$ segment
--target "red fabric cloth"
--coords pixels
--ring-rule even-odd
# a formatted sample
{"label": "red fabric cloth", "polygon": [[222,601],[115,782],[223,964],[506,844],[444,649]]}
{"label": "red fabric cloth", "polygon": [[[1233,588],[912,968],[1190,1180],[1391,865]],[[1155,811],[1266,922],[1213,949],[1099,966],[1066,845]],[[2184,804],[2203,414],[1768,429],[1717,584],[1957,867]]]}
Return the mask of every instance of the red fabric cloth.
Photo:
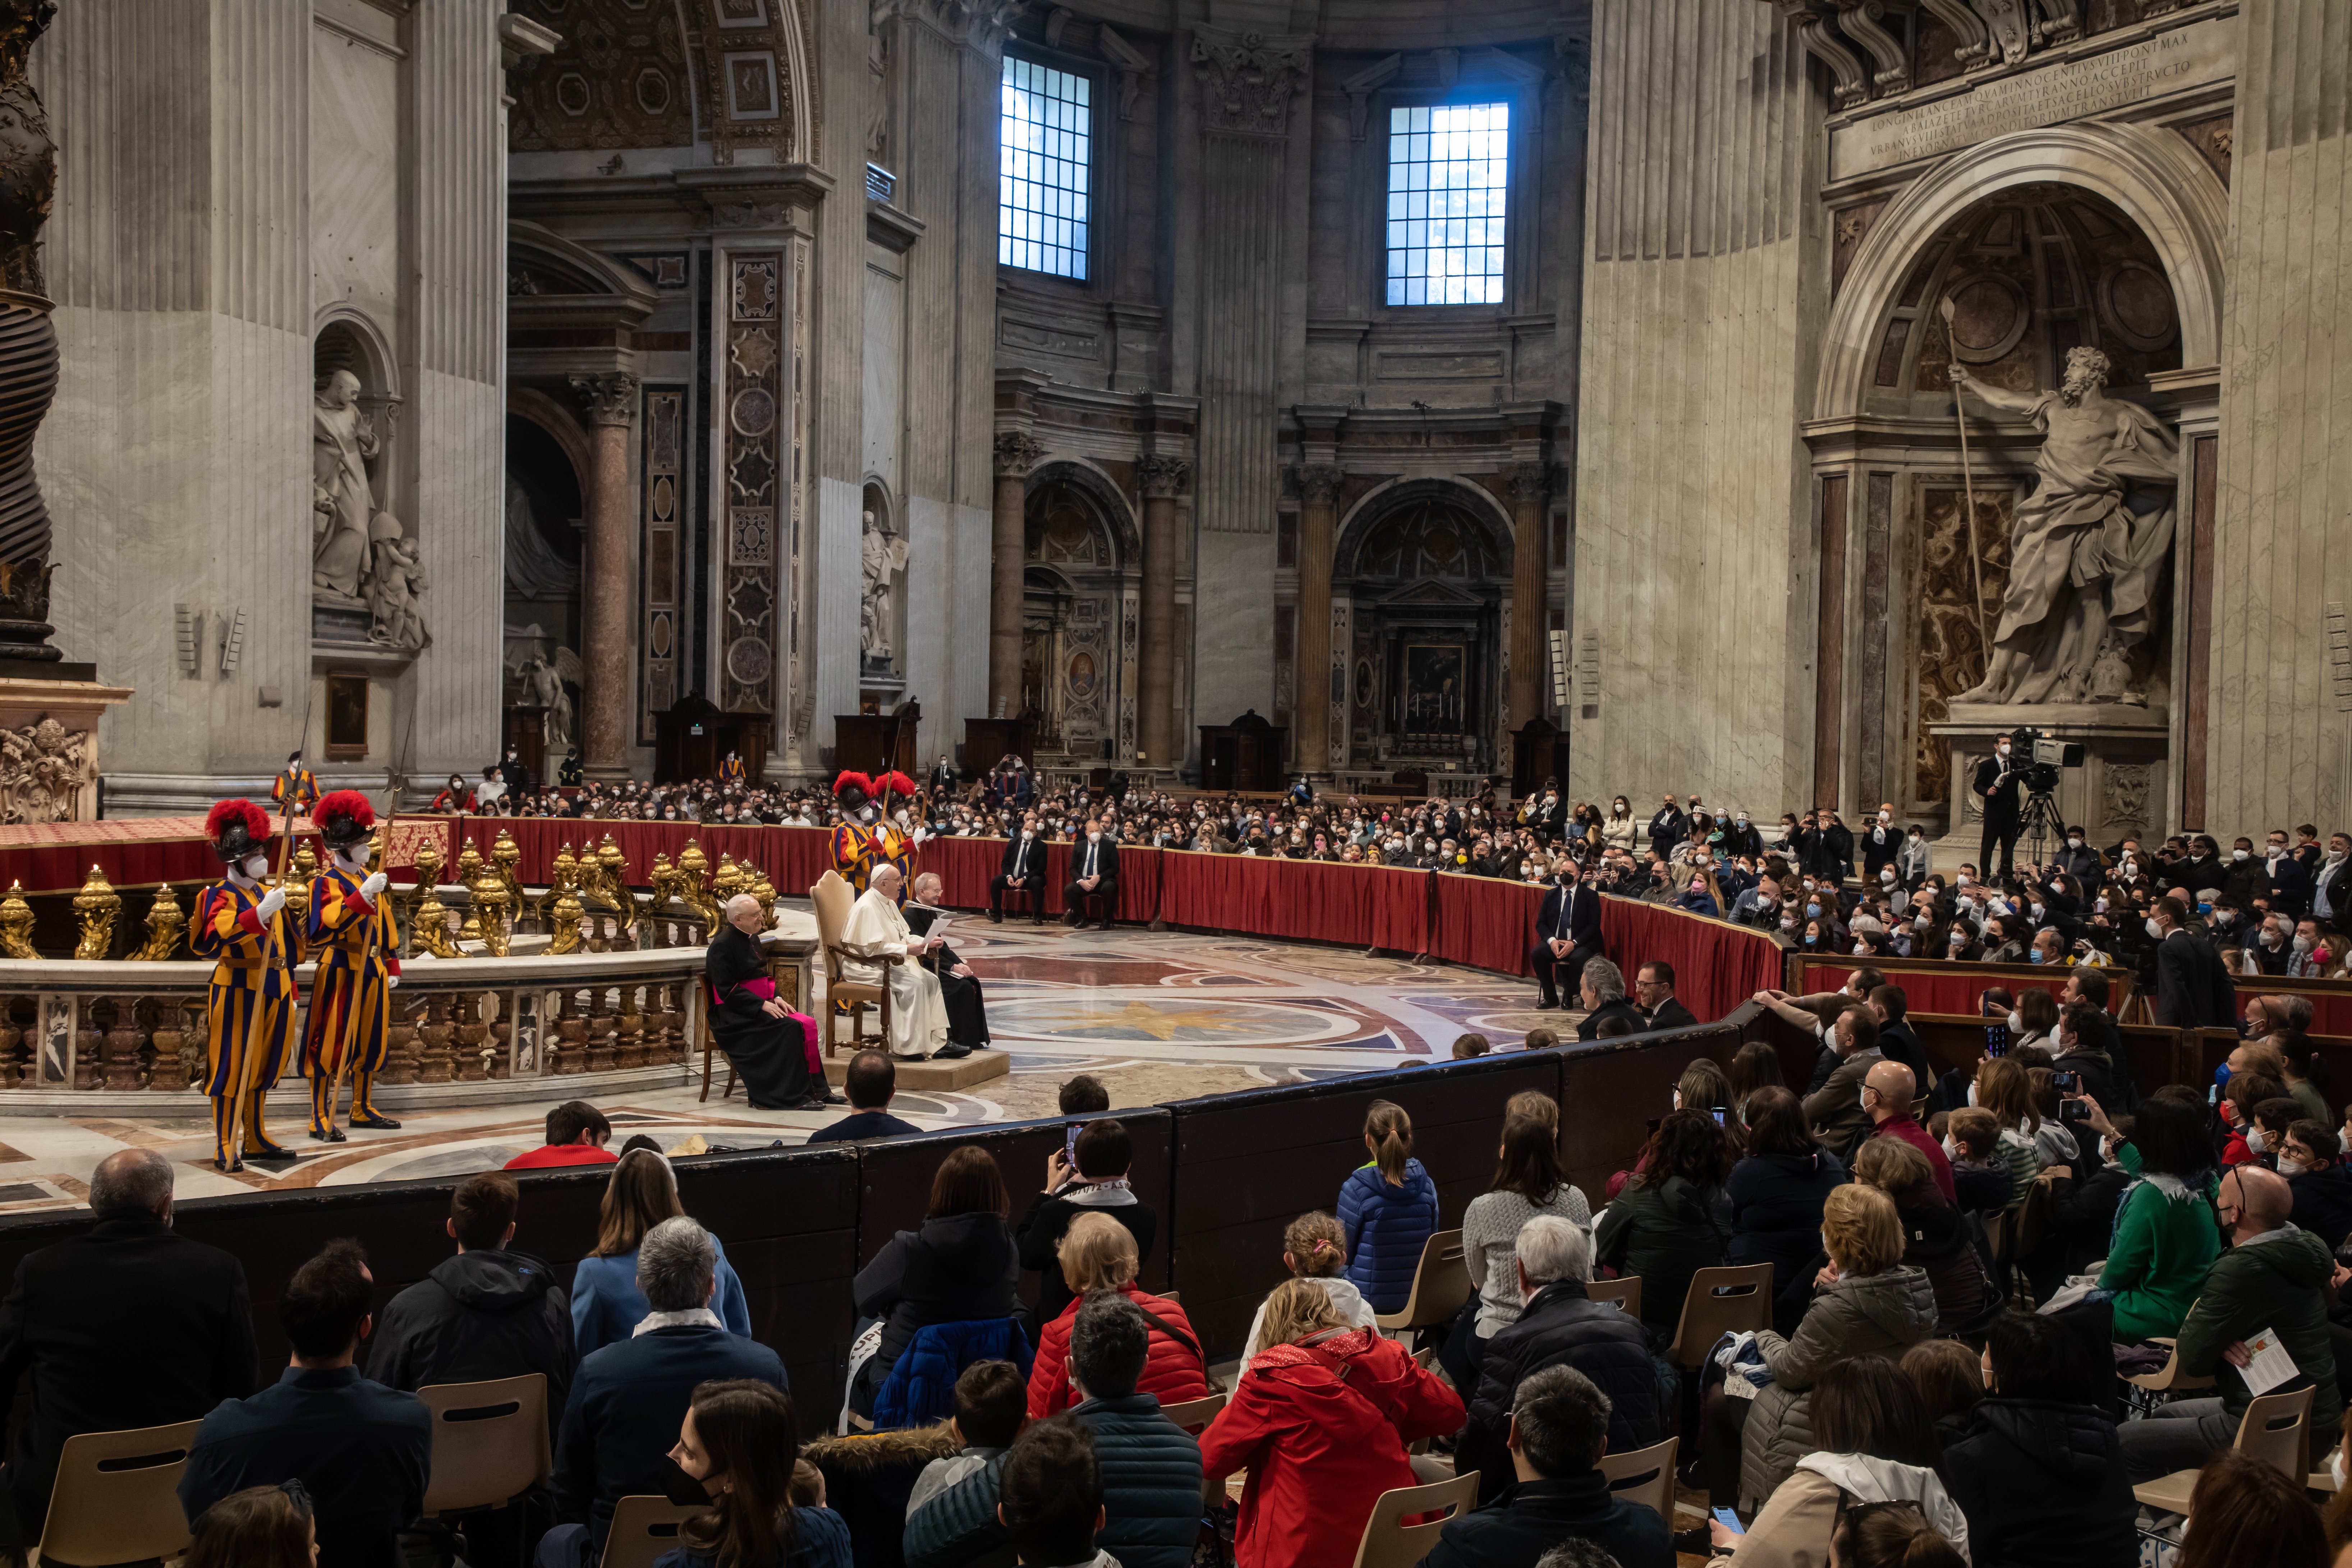
{"label": "red fabric cloth", "polygon": [[1780,988],[1785,978],[1783,953],[1777,942],[1754,930],[1638,900],[1608,896],[1602,900],[1602,931],[1605,952],[1623,972],[1630,994],[1639,964],[1659,959],[1673,964],[1677,999],[1701,1022],[1713,1022],[1728,1015],[1760,989]]}
{"label": "red fabric cloth", "polygon": [[1241,1503],[1234,1551],[1239,1568],[1352,1568],[1370,1510],[1383,1491],[1419,1485],[1404,1448],[1418,1437],[1458,1431],[1465,1416],[1462,1401],[1449,1387],[1416,1364],[1401,1344],[1360,1328],[1320,1342],[1318,1348],[1349,1362],[1345,1384],[1320,1360],[1297,1345],[1274,1345],[1254,1359],[1225,1408],[1201,1436],[1203,1476],[1221,1479],[1245,1468],[1250,1472]]}
{"label": "red fabric cloth", "polygon": [[[1147,1361],[1136,1391],[1154,1394],[1163,1406],[1206,1398],[1210,1393],[1196,1333],[1180,1304],[1143,1292],[1130,1281],[1121,1293],[1141,1309],[1177,1326],[1193,1339],[1189,1348],[1155,1326],[1149,1329]],[[1068,1345],[1076,1313],[1087,1298],[1077,1297],[1054,1320],[1044,1325],[1028,1386],[1028,1414],[1032,1419],[1044,1419],[1071,1407],[1076,1403],[1067,1372]]]}
{"label": "red fabric cloth", "polygon": [[[2013,965],[1994,967],[1942,961],[1911,961],[1898,965],[1878,964],[1889,982],[1904,990],[1906,1012],[1979,1015],[1982,991],[1997,984],[2015,994],[2022,988],[2046,989],[2055,999],[2067,982],[2068,967],[2042,967],[2035,973],[2021,975]],[[1855,967],[1847,962],[1809,962],[1802,967],[1801,994],[1813,994],[1843,988]],[[2112,1012],[2120,999],[2112,986],[2108,1009]]]}
{"label": "red fabric cloth", "polygon": [[1431,956],[1516,975],[1532,975],[1530,955],[1534,943],[1535,919],[1547,890],[1543,887],[1454,874],[1431,873]]}
{"label": "red fabric cloth", "polygon": [[509,1170],[542,1169],[614,1163],[617,1163],[618,1155],[605,1148],[586,1144],[545,1145],[515,1157],[503,1167]]}
{"label": "red fabric cloth", "polygon": [[2352,1036],[2352,981],[2280,981],[2264,977],[2238,977],[2236,983],[2238,1016],[2243,1016],[2246,1005],[2254,996],[2292,992],[2307,996],[2313,1005],[2314,1016],[2307,1033],[2316,1036]]}

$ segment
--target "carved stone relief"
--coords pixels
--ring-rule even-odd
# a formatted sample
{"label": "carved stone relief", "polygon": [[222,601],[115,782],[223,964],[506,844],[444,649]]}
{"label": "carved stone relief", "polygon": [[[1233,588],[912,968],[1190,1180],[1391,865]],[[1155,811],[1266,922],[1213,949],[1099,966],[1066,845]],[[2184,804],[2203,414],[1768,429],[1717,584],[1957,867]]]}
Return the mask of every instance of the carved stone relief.
{"label": "carved stone relief", "polygon": [[33,724],[12,730],[0,730],[0,822],[13,824],[73,821],[81,793],[96,777],[94,737],[88,731],[71,731],[53,719],[45,718]]}
{"label": "carved stone relief", "polygon": [[2015,493],[2006,484],[1990,487],[1981,474],[1976,483],[1976,534],[1980,545],[1981,596],[1971,565],[1962,485],[1957,475],[1922,479],[1916,489],[1918,598],[1912,799],[1938,804],[1950,794],[1950,747],[1948,740],[1929,734],[1927,726],[1948,719],[1948,700],[1980,682],[1988,665],[1983,630],[1997,622],[2008,579],[2011,517]]}

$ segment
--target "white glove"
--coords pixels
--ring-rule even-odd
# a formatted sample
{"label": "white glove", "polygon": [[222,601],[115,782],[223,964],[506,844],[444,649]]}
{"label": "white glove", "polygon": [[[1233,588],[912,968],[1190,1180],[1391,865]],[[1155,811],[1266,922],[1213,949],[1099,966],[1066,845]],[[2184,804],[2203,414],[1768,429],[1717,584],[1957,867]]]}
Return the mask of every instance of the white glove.
{"label": "white glove", "polygon": [[912,832],[912,842],[918,847],[927,841],[931,835],[927,828],[919,826]]}
{"label": "white glove", "polygon": [[380,870],[368,876],[362,884],[359,890],[362,897],[372,901],[388,886],[388,875]]}
{"label": "white glove", "polygon": [[401,982],[401,976],[396,973],[386,975],[386,982],[387,989],[396,989]]}
{"label": "white glove", "polygon": [[273,919],[284,906],[287,900],[287,895],[284,888],[274,888],[260,900],[257,909],[258,917],[266,922]]}

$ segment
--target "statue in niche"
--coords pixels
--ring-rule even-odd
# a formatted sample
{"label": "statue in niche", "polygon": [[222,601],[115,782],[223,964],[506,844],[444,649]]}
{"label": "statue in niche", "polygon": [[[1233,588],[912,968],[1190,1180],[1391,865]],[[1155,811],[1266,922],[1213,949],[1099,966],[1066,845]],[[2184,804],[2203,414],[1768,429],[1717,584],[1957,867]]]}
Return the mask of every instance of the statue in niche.
{"label": "statue in niche", "polygon": [[866,663],[887,667],[893,656],[891,602],[893,575],[906,567],[909,554],[906,542],[886,531],[872,510],[864,511],[861,544],[861,643]]}
{"label": "statue in niche", "polygon": [[[1954,363],[1949,373],[1955,388],[2000,413],[2030,418],[2046,436],[2037,463],[2038,488],[2013,508],[2008,582],[1987,676],[1979,685],[1951,699],[1954,703],[2042,703],[2090,701],[2094,685],[2113,691],[2117,662],[2126,664],[2154,630],[2152,599],[2168,555],[2177,510],[2172,500],[2144,515],[2126,504],[2126,480],[2175,485],[2177,443],[2153,415],[2137,405],[2105,395],[2111,362],[2095,347],[2071,349],[2062,388],[2028,396],[1990,387]],[[2126,689],[2104,700],[2145,701]]]}
{"label": "statue in niche", "polygon": [[522,703],[544,709],[543,732],[547,754],[552,757],[569,750],[574,742],[573,726],[574,710],[567,687],[586,685],[585,668],[572,649],[558,645],[551,656],[542,657],[536,649],[513,670],[520,684]]}
{"label": "statue in niche", "polygon": [[366,412],[359,406],[360,382],[349,370],[338,369],[327,376],[315,395],[313,416],[314,588],[358,601],[371,562],[371,525],[375,510],[366,463],[379,455],[382,444]]}
{"label": "statue in niche", "polygon": [[378,548],[378,565],[369,580],[369,605],[372,615],[371,641],[406,650],[420,651],[430,646],[431,639],[421,614],[420,597],[429,585],[421,565],[421,552],[416,541],[396,537]]}

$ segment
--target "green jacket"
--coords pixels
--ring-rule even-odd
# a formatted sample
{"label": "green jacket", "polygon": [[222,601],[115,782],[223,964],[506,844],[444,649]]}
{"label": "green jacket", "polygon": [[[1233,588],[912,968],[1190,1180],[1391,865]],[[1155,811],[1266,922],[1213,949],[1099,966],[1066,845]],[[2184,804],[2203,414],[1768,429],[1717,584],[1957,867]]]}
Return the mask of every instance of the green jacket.
{"label": "green jacket", "polygon": [[2316,1386],[2311,1414],[2311,1452],[2321,1455],[2336,1443],[2343,1414],[2329,1333],[2328,1303],[2334,1258],[2319,1237],[2289,1225],[2280,1233],[2231,1247],[2215,1261],[2200,1295],[2180,1327],[2176,1352],[2181,1372],[2216,1377],[2231,1417],[2241,1416],[2252,1398],[2239,1369],[2226,1362],[2223,1353],[2231,1343],[2247,1341],[2265,1329],[2273,1330],[2304,1377]]}
{"label": "green jacket", "polygon": [[2127,1189],[2120,1205],[2107,1258],[2098,1279],[2099,1287],[2115,1292],[2113,1335],[2121,1343],[2175,1334],[2204,1284],[2221,1246],[2214,1211],[2202,1193],[2188,1188],[2180,1197],[2170,1196],[2155,1180],[2141,1180]]}

